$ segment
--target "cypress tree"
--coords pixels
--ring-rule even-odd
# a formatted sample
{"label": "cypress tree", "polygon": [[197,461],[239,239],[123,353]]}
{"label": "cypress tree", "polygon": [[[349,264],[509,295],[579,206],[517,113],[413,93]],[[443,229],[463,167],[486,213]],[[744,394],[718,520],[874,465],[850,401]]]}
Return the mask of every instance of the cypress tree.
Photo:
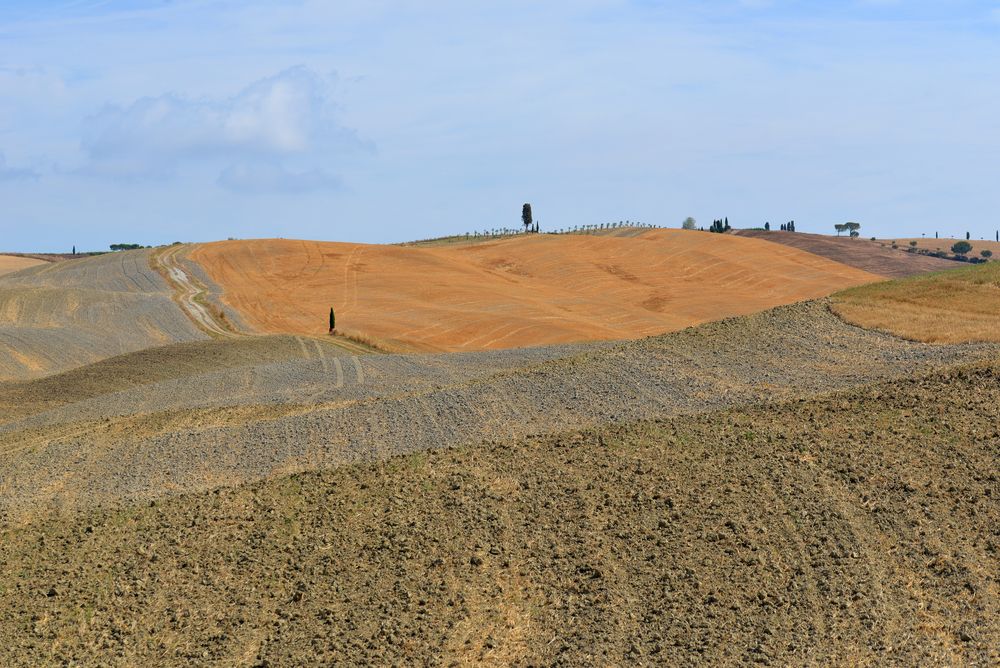
{"label": "cypress tree", "polygon": [[333,332],[335,328],[335,315],[333,307],[331,306],[329,316],[329,332]]}

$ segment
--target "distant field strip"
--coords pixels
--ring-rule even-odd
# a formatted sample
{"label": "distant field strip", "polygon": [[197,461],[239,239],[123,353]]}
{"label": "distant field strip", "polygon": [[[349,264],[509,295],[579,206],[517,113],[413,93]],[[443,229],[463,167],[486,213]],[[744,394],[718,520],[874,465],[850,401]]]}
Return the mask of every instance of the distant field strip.
{"label": "distant field strip", "polygon": [[42,260],[34,258],[6,255],[0,254],[0,276],[11,273],[42,264],[47,264]]}
{"label": "distant field strip", "polygon": [[531,235],[479,243],[400,247],[288,240],[229,241],[195,246],[190,255],[221,290],[220,298],[258,332],[324,336],[330,307],[336,310],[338,331],[395,351],[471,351],[588,341],[626,339],[658,334],[719,318],[742,315],[779,305],[826,295],[840,288],[876,281],[882,277],[799,250],[754,239],[678,230],[647,230],[631,236],[595,235]]}
{"label": "distant field strip", "polygon": [[[906,249],[911,247],[911,242],[917,248],[932,251],[940,250],[952,255],[951,247],[956,243],[966,239],[948,238],[900,238],[892,240],[881,240],[880,243],[891,244],[895,242],[900,249]],[[972,246],[972,250],[968,255],[972,257],[981,257],[982,250],[987,250],[991,252],[994,260],[1000,260],[1000,243],[993,240],[979,240],[971,239],[967,242]]]}
{"label": "distant field strip", "polygon": [[893,249],[863,238],[836,237],[823,235],[794,232],[747,230],[738,230],[733,234],[746,238],[753,238],[800,249],[856,268],[889,278],[899,278],[953,268],[957,265],[952,261],[915,254],[908,253],[901,249]]}

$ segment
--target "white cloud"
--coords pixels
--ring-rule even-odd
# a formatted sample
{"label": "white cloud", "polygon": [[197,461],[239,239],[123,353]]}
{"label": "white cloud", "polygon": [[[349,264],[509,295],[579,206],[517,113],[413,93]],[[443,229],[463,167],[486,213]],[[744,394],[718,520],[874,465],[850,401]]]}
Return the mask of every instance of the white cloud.
{"label": "white cloud", "polygon": [[289,171],[277,163],[266,161],[246,161],[229,166],[219,175],[218,184],[231,191],[243,193],[263,193],[268,192],[299,193],[322,190],[336,190],[342,187],[341,182],[337,177],[321,169],[313,169],[302,171]]}
{"label": "white cloud", "polygon": [[[83,145],[90,162],[84,170],[89,173],[123,177],[159,177],[171,173],[183,164],[209,161],[276,160],[289,156],[302,157],[321,152],[326,156],[366,147],[353,131],[336,123],[329,94],[331,80],[303,67],[295,67],[251,84],[234,96],[220,99],[205,98],[191,99],[171,93],[137,100],[126,107],[110,106],[87,120]],[[233,174],[219,182],[229,182]]]}
{"label": "white cloud", "polygon": [[31,180],[37,180],[40,175],[36,172],[29,169],[23,168],[7,167],[6,160],[4,153],[0,153],[0,182]]}

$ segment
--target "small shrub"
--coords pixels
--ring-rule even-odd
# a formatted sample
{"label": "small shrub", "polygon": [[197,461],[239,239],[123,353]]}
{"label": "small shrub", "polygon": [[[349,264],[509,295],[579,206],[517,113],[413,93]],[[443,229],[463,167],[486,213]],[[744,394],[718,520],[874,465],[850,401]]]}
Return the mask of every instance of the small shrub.
{"label": "small shrub", "polygon": [[959,256],[963,256],[969,253],[972,249],[972,245],[967,241],[959,241],[951,246],[952,252]]}

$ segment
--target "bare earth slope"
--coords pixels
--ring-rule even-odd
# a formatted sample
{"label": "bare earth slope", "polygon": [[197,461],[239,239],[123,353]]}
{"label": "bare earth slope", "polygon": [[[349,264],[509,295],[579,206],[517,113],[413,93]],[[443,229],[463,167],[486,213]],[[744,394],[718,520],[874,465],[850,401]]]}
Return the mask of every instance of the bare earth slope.
{"label": "bare earth slope", "polygon": [[813,400],[404,457],[125,508],[95,510],[0,528],[0,663],[9,666],[74,665],[574,665],[763,665],[996,666],[1000,661],[1000,480],[1000,370],[993,366],[901,380]]}
{"label": "bare earth slope", "polygon": [[[164,348],[101,363],[93,374],[86,369],[0,388],[0,403],[14,408],[0,419],[0,518],[30,514],[47,505],[66,507],[126,499],[155,499],[175,492],[238,484],[287,472],[332,467],[404,453],[599,424],[702,411],[843,388],[997,354],[996,345],[931,346],[849,326],[814,301],[638,341],[457,354],[356,356],[321,339],[274,339],[281,350],[269,354],[255,338]],[[192,360],[216,350],[227,362],[208,363],[200,370]],[[110,379],[135,366],[156,367],[148,377],[129,371],[117,387]]]}
{"label": "bare earth slope", "polygon": [[6,255],[0,254],[0,276],[22,270],[36,265],[47,264],[44,260],[34,258],[18,256]]}
{"label": "bare earth slope", "polygon": [[80,366],[115,355],[159,345],[205,338],[172,300],[170,286],[149,266],[147,250],[136,250],[38,266],[0,277],[0,381],[41,376]]}
{"label": "bare earth slope", "polygon": [[880,277],[798,250],[753,239],[675,230],[650,230],[633,237],[576,235],[531,235],[483,243],[420,247],[383,246],[284,240],[229,241],[197,246],[190,255],[222,289],[222,300],[237,310],[249,326],[262,332],[324,335],[329,308],[336,308],[339,329],[371,339],[391,349],[429,351],[484,350],[570,342],[632,338],[678,330],[686,326],[825,295],[836,289],[875,281]]}
{"label": "bare earth slope", "polygon": [[908,253],[901,249],[893,249],[869,240],[794,232],[747,230],[738,230],[732,233],[740,237],[760,239],[800,249],[855,268],[890,278],[900,278],[929,272],[956,268],[956,264],[952,261]]}

